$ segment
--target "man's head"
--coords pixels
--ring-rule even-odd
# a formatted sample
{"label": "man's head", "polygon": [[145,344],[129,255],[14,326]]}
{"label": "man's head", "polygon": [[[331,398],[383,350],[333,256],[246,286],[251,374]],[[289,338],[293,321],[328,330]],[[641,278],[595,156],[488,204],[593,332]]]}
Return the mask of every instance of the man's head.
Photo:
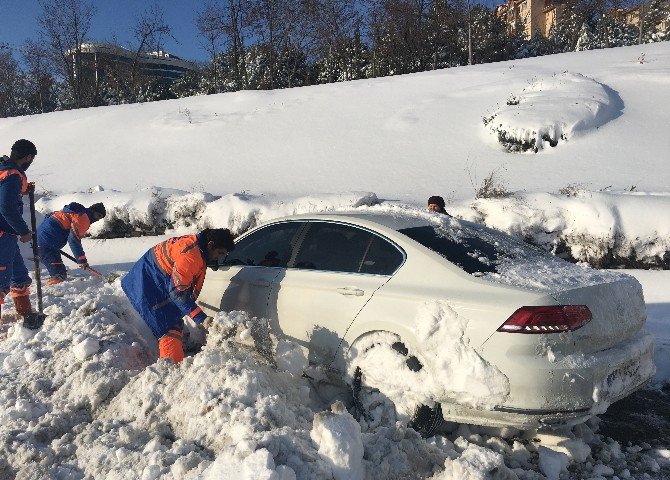
{"label": "man's head", "polygon": [[229,229],[220,228],[218,229],[206,229],[201,232],[201,234],[204,238],[206,243],[207,257],[208,261],[211,262],[217,261],[221,257],[234,250],[235,247],[232,234]]}
{"label": "man's head", "polygon": [[10,160],[15,163],[24,170],[27,170],[32,163],[37,153],[36,147],[31,141],[24,139],[20,139],[14,143],[11,149]]}
{"label": "man's head", "polygon": [[445,200],[440,196],[431,196],[428,200],[428,211],[442,213],[446,213],[445,206]]}
{"label": "man's head", "polygon": [[103,203],[96,203],[88,207],[89,212],[91,212],[92,219],[91,220],[92,223],[98,221],[106,216],[106,211],[105,207]]}

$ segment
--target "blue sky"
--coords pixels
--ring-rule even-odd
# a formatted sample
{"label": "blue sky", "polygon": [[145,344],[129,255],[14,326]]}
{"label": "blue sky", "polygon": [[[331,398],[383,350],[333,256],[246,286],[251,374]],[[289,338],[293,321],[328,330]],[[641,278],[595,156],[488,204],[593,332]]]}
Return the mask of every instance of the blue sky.
{"label": "blue sky", "polygon": [[[90,40],[99,41],[111,41],[116,37],[117,43],[126,46],[132,43],[132,28],[137,17],[155,2],[151,0],[93,0],[96,10],[89,33]],[[172,27],[172,33],[176,40],[166,39],[163,49],[188,60],[207,61],[208,55],[201,45],[201,41],[195,24],[196,12],[202,8],[203,2],[191,0],[159,0],[159,5],[163,8],[165,21]],[[31,38],[37,41],[39,37],[39,27],[36,20],[41,11],[38,0],[0,0],[0,43],[6,43],[15,48],[20,47],[26,39]]]}

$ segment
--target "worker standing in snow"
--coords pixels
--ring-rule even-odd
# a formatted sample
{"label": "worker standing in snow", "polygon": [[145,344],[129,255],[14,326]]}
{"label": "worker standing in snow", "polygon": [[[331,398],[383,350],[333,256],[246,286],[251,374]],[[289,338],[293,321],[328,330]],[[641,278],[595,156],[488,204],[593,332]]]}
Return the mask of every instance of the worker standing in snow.
{"label": "worker standing in snow", "polygon": [[160,358],[170,358],[177,364],[184,358],[183,341],[183,316],[188,316],[198,324],[203,324],[208,317],[195,302],[203,285],[208,263],[214,262],[234,249],[233,237],[228,229],[206,229],[195,235],[188,235],[169,239],[155,246],[144,254],[121,281],[121,285],[128,298],[158,340]]}
{"label": "worker standing in snow", "polygon": [[46,219],[37,229],[40,259],[46,267],[50,275],[47,285],[54,285],[64,281],[67,277],[66,269],[63,263],[60,251],[68,242],[74,256],[77,260],[80,268],[88,269],[88,261],[82,246],[81,240],[88,230],[91,224],[106,216],[106,209],[102,203],[96,203],[87,208],[77,202],[72,202],[59,211],[48,214]]}
{"label": "worker standing in snow", "polygon": [[29,140],[22,139],[15,142],[11,149],[10,157],[4,156],[0,158],[0,312],[8,291],[13,299],[17,314],[23,317],[32,312],[29,296],[29,287],[31,280],[28,271],[19,251],[18,240],[25,243],[31,240],[32,232],[22,217],[23,209],[22,197],[35,185],[28,183],[25,172],[34,160],[37,154],[36,146]]}

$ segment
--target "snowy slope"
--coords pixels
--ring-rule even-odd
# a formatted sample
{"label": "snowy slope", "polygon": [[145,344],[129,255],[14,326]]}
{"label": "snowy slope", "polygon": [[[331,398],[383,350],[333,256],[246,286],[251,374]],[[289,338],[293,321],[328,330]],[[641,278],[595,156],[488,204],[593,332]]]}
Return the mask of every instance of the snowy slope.
{"label": "snowy slope", "polygon": [[[472,197],[471,176],[477,184],[494,169],[503,165],[510,190],[554,191],[569,184],[582,183],[594,190],[611,185],[622,190],[635,184],[642,191],[663,191],[670,180],[668,118],[670,107],[670,42],[649,45],[573,53],[394,77],[268,92],[249,91],[144,104],[98,108],[0,120],[0,147],[6,150],[17,137],[34,139],[40,152],[30,174],[47,191],[84,190],[96,184],[128,192],[149,185],[207,192],[217,195],[240,192],[300,195],[316,192],[373,191],[380,197],[422,203],[429,193],[462,198]],[[490,136],[482,121],[539,79],[548,79],[565,71],[586,77],[603,85],[611,99],[611,113],[591,125],[600,127],[536,154],[509,154]],[[570,105],[561,105],[556,113],[565,113]],[[636,60],[644,51],[645,64]],[[575,98],[562,92],[563,99]]]}

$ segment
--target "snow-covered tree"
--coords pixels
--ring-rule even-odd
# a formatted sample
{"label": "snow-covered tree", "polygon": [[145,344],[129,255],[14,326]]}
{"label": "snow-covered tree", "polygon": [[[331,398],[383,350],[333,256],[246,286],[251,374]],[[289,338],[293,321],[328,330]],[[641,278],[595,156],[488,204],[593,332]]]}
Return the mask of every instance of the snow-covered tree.
{"label": "snow-covered tree", "polygon": [[595,36],[588,25],[584,23],[581,28],[579,36],[576,43],[575,50],[578,51],[592,50],[593,49],[600,48],[600,45]]}
{"label": "snow-covered tree", "polygon": [[353,38],[349,38],[345,40],[339,45],[334,45],[325,57],[317,61],[316,67],[318,71],[318,83],[328,83],[354,80],[365,78],[368,61],[368,49],[361,39],[360,29],[356,28]]}
{"label": "snow-covered tree", "polygon": [[668,19],[670,13],[670,9],[668,6],[667,0],[652,0],[643,10],[641,23],[642,33],[642,39],[643,43],[648,43],[666,40],[666,32],[661,28],[661,24]]}

